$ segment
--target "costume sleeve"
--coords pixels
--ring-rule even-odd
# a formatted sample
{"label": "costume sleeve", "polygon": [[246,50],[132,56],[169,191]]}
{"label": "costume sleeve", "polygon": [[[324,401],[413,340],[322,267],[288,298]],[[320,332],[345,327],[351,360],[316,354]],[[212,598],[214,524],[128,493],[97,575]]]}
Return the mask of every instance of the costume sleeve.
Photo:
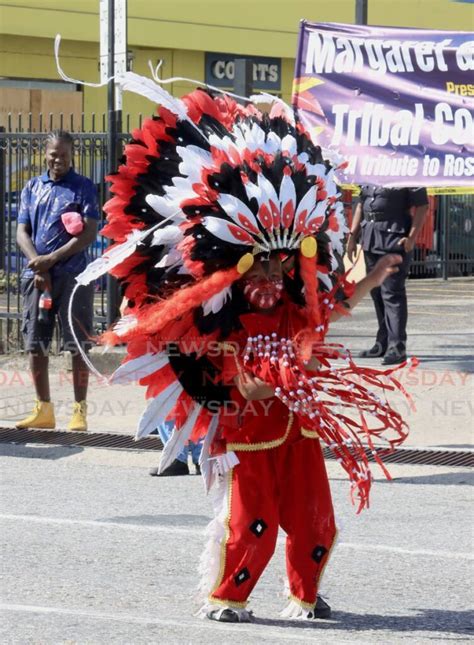
{"label": "costume sleeve", "polygon": [[99,212],[98,201],[98,197],[96,188],[92,181],[85,178],[82,192],[81,211],[83,216],[89,218],[98,220],[100,215]]}
{"label": "costume sleeve", "polygon": [[428,197],[427,193],[426,188],[408,188],[409,197],[408,195],[409,203],[409,208],[413,207],[418,207],[428,205]]}
{"label": "costume sleeve", "polygon": [[20,224],[31,224],[30,214],[31,192],[31,182],[29,181],[23,189],[21,193],[20,205],[18,214],[17,223]]}

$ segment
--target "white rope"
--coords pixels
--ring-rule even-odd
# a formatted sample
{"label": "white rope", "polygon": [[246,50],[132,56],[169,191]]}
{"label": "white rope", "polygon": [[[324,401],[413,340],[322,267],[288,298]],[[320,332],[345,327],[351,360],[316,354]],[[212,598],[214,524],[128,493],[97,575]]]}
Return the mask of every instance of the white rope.
{"label": "white rope", "polygon": [[288,110],[292,113],[292,108],[279,97],[263,92],[250,96],[250,97],[238,95],[223,89],[197,80],[184,77],[171,77],[164,79],[157,75],[163,63],[161,59],[155,67],[150,59],[148,63],[153,80],[159,84],[167,84],[177,82],[185,82],[212,90],[236,99],[254,103],[260,103],[265,102],[272,103],[276,102],[283,105]]}
{"label": "white rope", "polygon": [[115,78],[114,76],[110,77],[106,81],[97,83],[93,83],[87,82],[72,78],[66,75],[62,69],[59,60],[59,51],[61,40],[61,35],[57,34],[55,38],[54,45],[54,52],[57,70],[60,76],[64,81],[85,86],[90,87],[102,87],[106,85]]}
{"label": "white rope", "polygon": [[[212,90],[236,99],[258,104],[263,102],[274,103],[278,103],[284,107],[288,116],[294,113],[291,107],[279,97],[263,92],[250,96],[250,97],[238,95],[223,89],[203,82],[185,77],[172,77],[164,79],[157,75],[163,63],[161,59],[155,67],[150,59],[148,62],[152,77],[155,82],[162,85],[177,82],[185,82]],[[59,61],[59,52],[61,40],[61,35],[57,33],[54,43],[54,53],[57,70],[59,75],[64,81],[85,86],[98,88],[106,86],[111,80],[115,80],[117,76],[113,76],[109,77],[104,81],[97,83],[88,82],[73,78],[67,75],[63,70]]]}
{"label": "white rope", "polygon": [[80,353],[85,363],[88,367],[91,372],[95,374],[98,378],[100,383],[108,383],[108,378],[98,371],[92,363],[88,357],[86,353],[80,344],[74,329],[72,313],[72,307],[74,298],[76,294],[77,289],[82,285],[78,283],[75,286],[71,294],[68,305],[68,321],[69,325],[73,338]]}

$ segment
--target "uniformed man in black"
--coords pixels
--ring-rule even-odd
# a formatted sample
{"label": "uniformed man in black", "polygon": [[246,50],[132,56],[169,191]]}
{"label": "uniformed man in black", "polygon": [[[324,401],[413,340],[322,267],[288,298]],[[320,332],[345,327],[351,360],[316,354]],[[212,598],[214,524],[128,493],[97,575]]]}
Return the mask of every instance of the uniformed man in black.
{"label": "uniformed man in black", "polygon": [[349,260],[353,262],[359,233],[367,271],[370,271],[381,256],[390,253],[402,254],[403,262],[399,266],[399,271],[388,277],[381,287],[372,290],[371,295],[374,302],[378,323],[378,329],[374,346],[361,352],[360,356],[366,358],[384,357],[383,364],[390,365],[403,362],[406,358],[406,346],[407,302],[405,284],[416,239],[428,209],[427,193],[425,188],[386,188],[366,185],[361,187],[360,199],[355,212],[348,241],[347,251]]}

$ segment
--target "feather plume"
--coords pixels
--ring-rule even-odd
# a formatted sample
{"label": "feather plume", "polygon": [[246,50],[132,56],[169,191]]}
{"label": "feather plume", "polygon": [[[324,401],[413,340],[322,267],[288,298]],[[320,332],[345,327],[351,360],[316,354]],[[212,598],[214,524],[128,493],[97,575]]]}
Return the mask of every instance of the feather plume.
{"label": "feather plume", "polygon": [[141,379],[161,369],[169,363],[169,359],[166,353],[146,353],[134,359],[125,362],[110,376],[109,381],[112,384],[121,384],[133,382],[137,382]]}
{"label": "feather plume", "polygon": [[165,421],[168,415],[175,405],[180,395],[184,390],[178,381],[173,381],[164,391],[150,401],[140,418],[135,438],[137,440],[147,436],[160,425]]}
{"label": "feather plume", "polygon": [[169,440],[166,444],[162,453],[159,468],[159,473],[163,472],[172,462],[182,450],[187,442],[192,432],[193,427],[197,420],[202,409],[201,405],[195,404],[185,424],[178,431],[175,427]]}

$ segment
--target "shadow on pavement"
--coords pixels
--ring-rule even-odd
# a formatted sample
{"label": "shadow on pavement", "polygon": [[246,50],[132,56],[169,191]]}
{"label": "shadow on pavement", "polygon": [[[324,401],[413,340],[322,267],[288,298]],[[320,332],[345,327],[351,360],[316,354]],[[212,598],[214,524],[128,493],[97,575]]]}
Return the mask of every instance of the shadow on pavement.
{"label": "shadow on pavement", "polygon": [[432,447],[443,449],[464,449],[473,450],[474,446],[471,442],[470,444],[439,444]]}
{"label": "shadow on pavement", "polygon": [[397,632],[438,632],[454,634],[461,634],[465,636],[472,634],[472,627],[474,616],[474,612],[467,610],[457,611],[433,609],[421,609],[417,615],[396,615],[398,616],[371,614],[357,614],[346,612],[333,611],[331,620],[294,621],[254,618],[252,623],[278,627],[286,627],[307,629],[310,625],[319,630],[367,631],[378,630]]}
{"label": "shadow on pavement", "polygon": [[153,515],[119,516],[105,518],[101,518],[98,520],[105,523],[108,522],[112,522],[128,524],[154,525],[181,526],[205,526],[210,522],[212,518],[203,515],[185,514],[153,514]]}
{"label": "shadow on pavement", "polygon": [[428,363],[448,363],[453,365],[458,370],[465,373],[474,373],[474,358],[472,354],[460,355],[437,355],[431,354],[423,357],[415,352],[410,352],[411,355],[415,355],[419,359],[420,367]]}
{"label": "shadow on pavement", "polygon": [[390,481],[383,479],[378,480],[377,483],[394,484],[398,483],[403,484],[430,485],[465,485],[474,486],[474,473],[470,471],[456,471],[453,472],[429,475],[425,475],[404,477],[395,477]]}
{"label": "shadow on pavement", "polygon": [[21,450],[15,451],[16,444],[9,443],[0,444],[0,456],[31,459],[56,460],[67,458],[73,455],[84,451],[84,448],[76,446],[53,446],[49,447],[41,446],[26,446],[23,444],[18,444]]}

